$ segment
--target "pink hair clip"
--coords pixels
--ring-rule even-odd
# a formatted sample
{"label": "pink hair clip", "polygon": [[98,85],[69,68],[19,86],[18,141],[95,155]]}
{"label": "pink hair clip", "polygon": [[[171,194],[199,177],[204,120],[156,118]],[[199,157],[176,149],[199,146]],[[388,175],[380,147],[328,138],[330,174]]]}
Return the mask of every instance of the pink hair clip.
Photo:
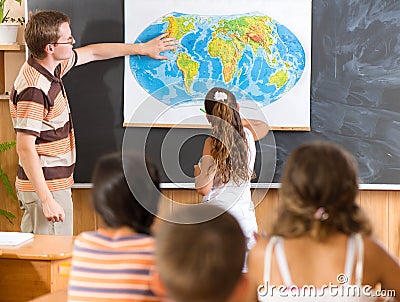
{"label": "pink hair clip", "polygon": [[318,220],[323,221],[327,220],[329,217],[329,216],[324,207],[319,207],[316,211],[313,216],[314,218],[314,219]]}

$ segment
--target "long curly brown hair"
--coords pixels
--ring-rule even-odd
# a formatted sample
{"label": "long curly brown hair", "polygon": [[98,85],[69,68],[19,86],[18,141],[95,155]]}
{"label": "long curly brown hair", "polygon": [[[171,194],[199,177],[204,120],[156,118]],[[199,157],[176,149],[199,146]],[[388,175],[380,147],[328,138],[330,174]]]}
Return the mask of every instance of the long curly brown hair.
{"label": "long curly brown hair", "polygon": [[[358,193],[357,167],[354,157],[340,146],[330,142],[317,141],[300,146],[289,156],[284,171],[280,193],[281,205],[280,212],[273,227],[272,235],[279,235],[285,237],[293,237],[308,236],[317,241],[324,241],[331,232],[339,232],[349,235],[353,233],[370,234],[372,230],[370,222],[360,207],[356,204],[356,197]],[[323,209],[326,213],[325,219],[316,219],[315,214],[319,209]]]}
{"label": "long curly brown hair", "polygon": [[211,155],[215,161],[216,175],[218,178],[218,184],[227,184],[231,179],[237,184],[251,179],[252,174],[248,166],[248,144],[241,120],[238,110],[238,105],[235,96],[229,91],[223,88],[214,87],[208,92],[205,98],[205,109],[208,115],[212,127],[211,144]]}

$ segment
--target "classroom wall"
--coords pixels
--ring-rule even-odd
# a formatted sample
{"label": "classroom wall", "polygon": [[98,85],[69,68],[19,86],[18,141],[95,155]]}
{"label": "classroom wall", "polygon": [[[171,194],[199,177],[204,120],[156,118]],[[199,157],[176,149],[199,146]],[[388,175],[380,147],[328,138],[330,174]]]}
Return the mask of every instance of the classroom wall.
{"label": "classroom wall", "polygon": [[[370,218],[373,224],[374,232],[374,236],[379,239],[388,250],[400,259],[400,191],[381,191],[363,190],[358,197],[357,201]],[[101,221],[93,212],[90,204],[91,198],[91,189],[74,189],[73,192],[75,212],[74,217],[75,234],[85,230],[92,230],[101,225]],[[260,232],[264,230],[267,234],[269,230],[271,221],[274,219],[279,202],[278,189],[270,189],[263,200],[256,208],[256,215]],[[201,201],[200,196],[195,190],[183,189],[169,189],[162,191],[164,195],[177,202],[186,203],[197,203]],[[91,221],[87,217],[92,217]]]}
{"label": "classroom wall", "polygon": [[[376,1],[314,0],[312,4],[312,76],[310,85],[311,131],[275,131],[273,144],[263,139],[259,143],[256,151],[264,156],[263,163],[276,155],[270,162],[276,165],[273,182],[278,183],[284,162],[292,150],[303,142],[315,140],[326,140],[333,141],[343,146],[355,156],[359,165],[360,179],[363,184],[400,185],[399,171],[400,167],[400,120],[398,62],[400,47],[398,36],[400,19],[400,1]],[[96,158],[106,153],[120,150],[125,133],[122,124],[124,58],[118,58],[75,68],[63,81],[67,88],[76,132],[78,163],[75,170],[75,180],[79,183],[89,183]],[[124,38],[124,0],[60,0],[56,1],[42,0],[29,0],[29,9],[57,9],[66,12],[71,18],[71,26],[77,47],[92,43],[111,41],[120,43]],[[203,141],[198,129],[182,129],[152,128],[148,134],[148,128],[134,127],[125,132],[131,135],[146,137],[146,154],[160,169],[160,177],[164,183],[180,183],[191,182],[190,177],[193,172],[193,166],[201,156]],[[179,153],[179,167],[175,164],[170,168],[162,162],[176,162],[177,158],[161,151],[160,147],[180,142],[184,146]],[[256,161],[256,171],[261,183],[270,183],[269,176],[260,175]],[[93,136],[93,128],[104,135]],[[131,146],[138,150],[142,146]]]}
{"label": "classroom wall", "polygon": [[[372,220],[374,228],[374,235],[395,255],[400,259],[400,191],[388,191],[362,190],[358,198],[358,202]],[[101,226],[102,222],[95,214],[91,206],[91,189],[73,189],[74,211],[74,233],[77,234],[83,231],[94,230]],[[263,200],[256,208],[256,213],[260,230],[264,230],[268,231],[269,225],[274,216],[275,210],[279,203],[278,189],[270,189]],[[2,184],[0,184],[0,209],[5,209],[13,213],[18,217],[14,220],[14,224],[10,224],[6,219],[0,217],[0,231],[19,231],[19,226],[22,216],[22,211],[19,209],[18,204],[11,199]],[[15,136],[10,117],[7,97],[0,97],[0,142],[14,140]],[[7,52],[5,56],[6,78],[6,87],[11,86],[18,71],[21,64],[23,63],[25,55],[24,51],[18,52]],[[165,195],[177,202],[190,203],[196,203],[200,201],[200,197],[194,190],[176,189],[162,190]],[[0,164],[10,178],[11,182],[14,182],[18,161],[15,149],[0,154]],[[14,15],[23,15],[23,8],[14,3],[13,5]],[[22,41],[22,36],[20,32],[19,41]]]}
{"label": "classroom wall", "polygon": [[[358,196],[357,201],[366,212],[372,221],[374,229],[374,236],[379,239],[388,250],[400,259],[400,191],[372,190],[362,190]],[[94,230],[102,226],[101,219],[95,214],[91,205],[91,189],[73,189],[74,211],[74,234],[76,235],[83,231]],[[264,230],[268,233],[271,221],[273,220],[279,202],[278,189],[269,189],[264,198],[256,208],[256,214],[260,232]],[[5,190],[4,186],[0,185],[0,209],[7,209],[17,216],[12,225],[5,219],[0,217],[0,231],[19,231],[19,225],[22,217],[22,213],[17,204],[10,198]],[[0,101],[0,141],[13,140],[15,136],[10,117],[8,106],[8,101],[4,99]],[[162,193],[176,202],[187,203],[191,204],[200,202],[200,196],[195,190],[185,189],[163,189]],[[12,182],[15,178],[17,166],[17,156],[14,149],[0,155],[0,162],[2,167],[9,176]],[[161,205],[163,211],[170,210]]]}

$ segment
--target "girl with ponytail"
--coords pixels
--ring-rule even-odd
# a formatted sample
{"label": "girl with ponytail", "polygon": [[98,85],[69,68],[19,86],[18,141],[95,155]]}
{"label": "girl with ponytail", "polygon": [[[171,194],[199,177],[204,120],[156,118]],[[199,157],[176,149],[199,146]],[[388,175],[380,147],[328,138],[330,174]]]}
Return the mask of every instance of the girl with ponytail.
{"label": "girl with ponytail", "polygon": [[199,193],[203,195],[203,202],[208,202],[227,210],[238,220],[247,238],[247,246],[249,250],[255,243],[254,235],[257,231],[257,225],[254,211],[254,207],[251,199],[250,182],[253,176],[253,171],[256,151],[255,148],[255,141],[252,132],[243,125],[239,112],[239,106],[234,95],[226,89],[214,87],[208,92],[205,98],[205,107],[207,118],[211,125],[212,129],[211,136],[206,139],[203,150],[203,156],[198,165],[194,165],[194,171],[196,188]]}

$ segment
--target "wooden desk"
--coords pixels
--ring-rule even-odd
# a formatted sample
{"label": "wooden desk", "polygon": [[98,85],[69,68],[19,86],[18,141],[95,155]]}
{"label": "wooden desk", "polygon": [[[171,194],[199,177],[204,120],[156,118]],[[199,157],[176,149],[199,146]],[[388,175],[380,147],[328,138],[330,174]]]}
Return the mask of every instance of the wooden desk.
{"label": "wooden desk", "polygon": [[50,293],[30,301],[31,302],[63,302],[67,301],[68,297],[68,294],[67,289],[63,289],[52,293]]}
{"label": "wooden desk", "polygon": [[51,292],[67,288],[69,272],[73,246],[73,236],[34,235],[34,239],[17,247],[8,247],[4,246],[0,247],[2,253],[0,256],[0,301],[27,301]]}

